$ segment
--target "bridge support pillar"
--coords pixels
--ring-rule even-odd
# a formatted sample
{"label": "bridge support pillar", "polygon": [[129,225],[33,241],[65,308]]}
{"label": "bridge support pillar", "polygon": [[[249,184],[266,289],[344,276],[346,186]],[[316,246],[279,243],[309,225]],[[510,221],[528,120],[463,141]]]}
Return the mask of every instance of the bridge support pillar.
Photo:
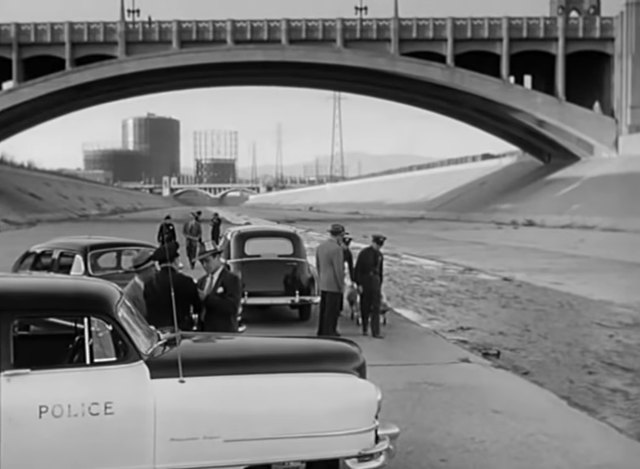
{"label": "bridge support pillar", "polygon": [[[617,81],[620,87],[619,98],[621,102],[619,120],[619,132],[623,136],[640,133],[640,0],[626,0],[625,7],[622,13],[621,30],[621,63],[619,69],[620,76]],[[637,154],[640,155],[640,144],[637,149]],[[638,142],[638,137],[631,139]]]}
{"label": "bridge support pillar", "polygon": [[18,25],[15,23],[13,23],[11,28],[12,40],[12,50],[11,54],[12,62],[12,80],[14,85],[20,84],[23,80],[23,65],[21,59],[20,49],[18,39]]}
{"label": "bridge support pillar", "polygon": [[562,100],[566,100],[566,32],[565,34],[566,26],[566,20],[564,15],[558,15],[557,19],[558,29],[558,39],[556,55],[555,78],[555,94],[558,99]]}
{"label": "bridge support pillar", "polygon": [[503,81],[508,82],[510,75],[510,51],[509,28],[509,18],[505,16],[502,20],[502,38],[501,61],[501,77]]}
{"label": "bridge support pillar", "polygon": [[455,39],[454,28],[454,19],[448,16],[446,26],[447,45],[446,54],[446,64],[451,67],[455,66],[455,50],[454,43]]}
{"label": "bridge support pillar", "polygon": [[65,68],[67,71],[73,69],[73,54],[71,28],[71,22],[67,21],[64,26],[65,53]]}

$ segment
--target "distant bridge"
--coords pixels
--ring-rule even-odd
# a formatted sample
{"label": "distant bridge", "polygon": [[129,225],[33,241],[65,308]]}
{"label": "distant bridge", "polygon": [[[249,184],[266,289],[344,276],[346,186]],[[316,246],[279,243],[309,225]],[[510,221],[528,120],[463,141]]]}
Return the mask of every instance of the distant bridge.
{"label": "distant bridge", "polygon": [[253,194],[257,194],[265,190],[260,184],[242,184],[238,183],[216,184],[196,184],[172,183],[164,187],[162,184],[131,182],[119,183],[118,186],[129,189],[137,190],[156,194],[171,195],[178,195],[190,191],[197,191],[204,192],[210,195],[222,198],[233,192],[241,192]]}

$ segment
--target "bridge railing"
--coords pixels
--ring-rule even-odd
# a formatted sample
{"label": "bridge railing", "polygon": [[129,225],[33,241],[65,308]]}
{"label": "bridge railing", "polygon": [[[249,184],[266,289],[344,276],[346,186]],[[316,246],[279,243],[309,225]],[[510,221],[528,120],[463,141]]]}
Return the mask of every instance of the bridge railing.
{"label": "bridge railing", "polygon": [[[391,41],[393,27],[392,18],[376,18],[361,20],[339,19],[288,19],[232,20],[144,21],[124,23],[126,43],[160,43],[187,42],[236,43],[251,42],[281,43],[286,42],[333,42],[340,38],[346,41]],[[460,40],[502,39],[506,32],[510,39],[557,39],[559,32],[559,19],[555,17],[488,17],[484,18],[400,18],[399,23],[399,40],[446,40],[450,37]],[[115,21],[101,22],[0,23],[0,44],[11,45],[15,36],[19,44],[63,44],[68,40],[73,43],[117,43],[119,39],[120,23]],[[594,17],[566,18],[565,36],[570,39],[610,39],[615,37],[616,29],[615,17]]]}

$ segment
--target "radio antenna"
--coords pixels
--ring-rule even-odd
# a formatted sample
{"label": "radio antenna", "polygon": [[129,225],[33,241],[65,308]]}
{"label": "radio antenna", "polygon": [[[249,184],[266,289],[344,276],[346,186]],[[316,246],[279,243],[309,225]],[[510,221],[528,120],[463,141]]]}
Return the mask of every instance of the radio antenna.
{"label": "radio antenna", "polygon": [[[176,349],[177,353],[178,371],[180,384],[185,382],[183,374],[182,361],[180,346],[181,340],[181,332],[178,326],[177,310],[175,298],[175,292],[173,283],[172,274],[173,266],[169,270],[169,276],[170,292],[171,296],[174,327],[176,335],[177,345]],[[164,245],[165,255],[168,262],[169,256],[168,243],[165,242]]]}

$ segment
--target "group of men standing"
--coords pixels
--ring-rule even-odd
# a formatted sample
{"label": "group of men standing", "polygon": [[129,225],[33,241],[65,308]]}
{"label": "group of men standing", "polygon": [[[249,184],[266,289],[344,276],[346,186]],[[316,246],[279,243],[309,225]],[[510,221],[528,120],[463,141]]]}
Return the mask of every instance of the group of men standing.
{"label": "group of men standing", "polygon": [[320,312],[317,336],[339,336],[337,329],[338,319],[343,308],[345,289],[345,262],[348,266],[349,277],[353,287],[357,289],[360,296],[360,309],[362,321],[362,335],[368,335],[370,325],[373,338],[383,338],[380,329],[380,311],[381,307],[384,257],[381,250],[386,240],[385,236],[375,233],[371,238],[371,244],[360,251],[354,267],[350,245],[351,239],[344,226],[339,224],[333,224],[329,230],[329,238],[318,246],[316,253],[316,266],[318,271],[321,296],[320,303]]}
{"label": "group of men standing", "polygon": [[[241,286],[240,279],[226,268],[221,256],[222,251],[218,245],[220,223],[217,223],[217,235],[215,239],[203,243],[201,235],[194,239],[187,236],[187,251],[192,270],[195,266],[195,262],[199,260],[206,274],[196,281],[191,277],[181,272],[179,247],[170,215],[167,215],[158,232],[159,247],[153,253],[142,252],[135,258],[132,267],[137,274],[124,289],[126,297],[146,318],[149,323],[160,330],[173,330],[177,318],[177,327],[182,330],[198,330],[212,332],[238,332],[238,321],[241,299]],[[197,211],[186,225],[184,232],[193,236],[195,223],[199,226],[201,213]]]}

